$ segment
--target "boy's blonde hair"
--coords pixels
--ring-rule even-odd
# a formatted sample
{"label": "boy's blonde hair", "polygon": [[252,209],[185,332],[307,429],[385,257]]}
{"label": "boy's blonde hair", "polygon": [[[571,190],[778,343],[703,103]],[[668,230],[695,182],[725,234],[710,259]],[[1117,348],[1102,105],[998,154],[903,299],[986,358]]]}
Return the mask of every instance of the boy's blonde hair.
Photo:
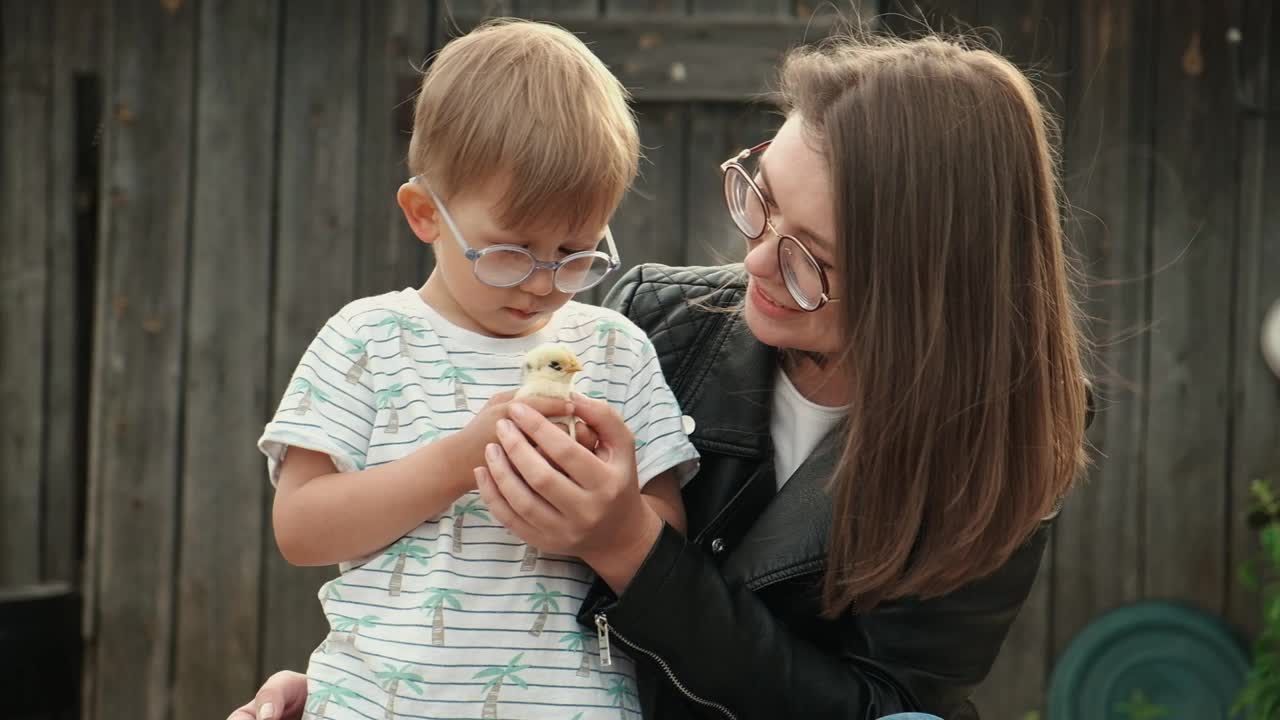
{"label": "boy's blonde hair", "polygon": [[576,36],[556,26],[507,18],[487,23],[445,45],[425,74],[417,101],[408,161],[412,173],[424,175],[432,188],[445,197],[495,181],[505,183],[504,202],[496,220],[504,227],[564,228],[572,234],[607,222],[636,176],[639,156],[638,133],[625,88]]}

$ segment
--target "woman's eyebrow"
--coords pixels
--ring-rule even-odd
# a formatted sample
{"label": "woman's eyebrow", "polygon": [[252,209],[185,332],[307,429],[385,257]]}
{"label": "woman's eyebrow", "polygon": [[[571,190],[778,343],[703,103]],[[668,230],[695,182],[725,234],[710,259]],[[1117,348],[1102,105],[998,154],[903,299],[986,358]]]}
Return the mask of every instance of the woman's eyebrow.
{"label": "woman's eyebrow", "polygon": [[[802,234],[813,240],[825,253],[832,254],[834,246],[823,236],[802,225],[789,220],[794,229],[794,234]],[[769,180],[763,156],[758,164],[758,168],[764,190],[776,206],[776,197],[772,191],[772,185]]]}

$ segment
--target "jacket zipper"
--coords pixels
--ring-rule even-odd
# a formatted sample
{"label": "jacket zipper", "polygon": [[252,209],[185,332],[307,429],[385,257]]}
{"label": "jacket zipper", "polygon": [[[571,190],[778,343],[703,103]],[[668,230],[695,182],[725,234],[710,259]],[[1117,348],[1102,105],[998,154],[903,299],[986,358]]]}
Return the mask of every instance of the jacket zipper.
{"label": "jacket zipper", "polygon": [[598,634],[600,662],[602,666],[611,666],[612,662],[609,646],[609,639],[610,633],[629,648],[643,654],[651,659],[661,667],[674,686],[688,699],[705,707],[716,710],[731,720],[737,720],[736,716],[725,706],[705,699],[694,694],[678,679],[666,661],[656,654],[633,643],[619,633],[609,625],[607,617],[604,613],[596,613],[595,618]]}

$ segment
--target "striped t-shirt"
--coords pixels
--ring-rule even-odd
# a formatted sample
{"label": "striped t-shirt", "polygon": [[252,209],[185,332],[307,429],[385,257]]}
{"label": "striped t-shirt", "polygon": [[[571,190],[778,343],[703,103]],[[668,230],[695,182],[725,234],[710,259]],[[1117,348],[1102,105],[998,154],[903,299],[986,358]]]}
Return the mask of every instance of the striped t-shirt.
{"label": "striped t-shirt", "polygon": [[[592,579],[591,570],[575,559],[541,555],[496,522],[474,490],[379,554],[343,566],[343,573],[318,592],[331,632],[310,659],[308,707],[316,718],[414,719],[477,718],[610,720],[639,716],[632,661],[613,649],[613,665],[599,667],[595,634],[580,627],[574,618]],[[684,433],[679,408],[663,377],[652,344],[629,320],[612,310],[570,302],[539,332],[523,338],[491,338],[453,325],[424,303],[414,288],[351,302],[325,324],[302,358],[275,415],[260,440],[273,484],[286,449],[293,445],[328,454],[341,472],[363,469],[397,460],[427,442],[461,429],[493,394],[520,387],[523,354],[545,341],[569,345],[585,366],[574,382],[577,392],[606,399],[622,413],[636,439],[640,483],[674,467],[686,478],[698,456]]]}

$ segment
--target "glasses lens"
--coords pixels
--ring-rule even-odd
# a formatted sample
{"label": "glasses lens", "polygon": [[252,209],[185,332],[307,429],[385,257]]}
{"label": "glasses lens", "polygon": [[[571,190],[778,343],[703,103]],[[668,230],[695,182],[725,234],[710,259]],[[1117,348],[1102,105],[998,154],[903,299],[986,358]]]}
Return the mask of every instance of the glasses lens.
{"label": "glasses lens", "polygon": [[523,282],[533,270],[535,259],[526,252],[511,248],[497,248],[484,251],[475,261],[474,268],[477,278],[489,285],[500,287],[509,287]]}
{"label": "glasses lens", "polygon": [[812,258],[793,237],[783,235],[779,242],[779,262],[785,282],[794,300],[805,310],[815,310],[821,303],[821,299],[824,292],[822,271]]}
{"label": "glasses lens", "polygon": [[725,174],[724,189],[725,199],[730,215],[739,231],[750,239],[758,238],[763,234],[767,218],[766,211],[758,190],[744,171],[735,166],[730,166]]}
{"label": "glasses lens", "polygon": [[606,276],[610,268],[610,260],[602,254],[593,253],[568,257],[557,271],[555,280],[556,286],[561,292],[572,293],[580,292],[596,285]]}

